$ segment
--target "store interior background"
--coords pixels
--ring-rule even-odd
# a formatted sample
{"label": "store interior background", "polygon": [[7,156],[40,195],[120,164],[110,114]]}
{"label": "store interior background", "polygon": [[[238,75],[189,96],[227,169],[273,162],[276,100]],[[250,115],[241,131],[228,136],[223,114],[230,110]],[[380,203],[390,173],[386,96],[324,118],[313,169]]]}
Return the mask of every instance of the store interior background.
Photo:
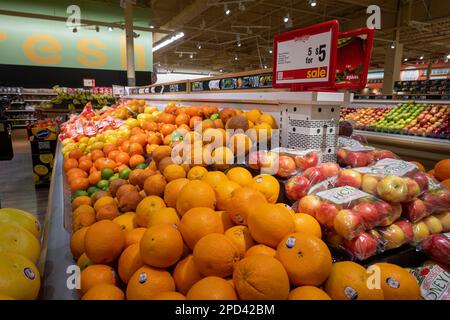
{"label": "store interior background", "polygon": [[[381,27],[376,33],[367,86],[363,94],[391,94],[395,81],[408,80],[444,79],[450,77],[450,6],[446,0],[392,0],[281,1],[253,0],[231,1],[191,0],[187,1],[169,0],[137,0],[133,8],[133,19],[136,79],[136,85],[149,85],[155,80],[159,83],[204,77],[256,69],[271,69],[273,57],[273,35],[333,19],[339,20],[342,31],[365,27],[369,15],[366,8],[370,5],[378,5],[380,9]],[[0,87],[17,86],[28,88],[51,88],[55,85],[80,88],[83,78],[94,78],[98,86],[127,85],[125,26],[125,13],[118,0],[79,1],[53,0],[34,1],[28,0],[0,0]],[[42,218],[45,212],[48,188],[34,190],[29,146],[24,129],[13,130],[15,158],[11,161],[2,162],[0,173],[0,200],[3,207],[19,207],[37,213]],[[77,5],[81,10],[81,26],[74,28],[67,25],[71,5]],[[173,35],[183,31],[184,37],[157,50],[155,48]]]}

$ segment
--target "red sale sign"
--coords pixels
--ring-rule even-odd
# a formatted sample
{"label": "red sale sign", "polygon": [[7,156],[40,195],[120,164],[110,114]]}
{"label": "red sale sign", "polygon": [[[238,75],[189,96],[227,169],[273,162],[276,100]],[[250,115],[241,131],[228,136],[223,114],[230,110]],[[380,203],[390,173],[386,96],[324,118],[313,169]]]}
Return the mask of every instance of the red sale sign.
{"label": "red sale sign", "polygon": [[338,21],[334,20],[313,26],[288,32],[274,37],[273,87],[289,87],[295,90],[301,90],[312,87],[333,87],[335,82],[335,76],[339,26]]}

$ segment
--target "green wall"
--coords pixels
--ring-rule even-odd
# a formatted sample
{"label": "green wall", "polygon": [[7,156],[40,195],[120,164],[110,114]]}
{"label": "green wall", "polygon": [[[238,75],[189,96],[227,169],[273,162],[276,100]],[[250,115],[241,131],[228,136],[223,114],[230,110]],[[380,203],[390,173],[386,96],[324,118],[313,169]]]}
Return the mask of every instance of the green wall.
{"label": "green wall", "polygon": [[[94,26],[78,28],[77,32],[73,33],[71,28],[67,27],[65,22],[12,16],[0,15],[0,64],[27,65],[81,68],[118,70],[126,70],[125,30],[116,29],[108,31],[106,27],[100,27],[100,32],[96,32]],[[119,22],[124,20],[122,8],[93,1],[27,1],[23,0],[13,1],[6,1],[0,0],[0,9],[7,10],[60,16],[67,17],[66,9],[69,4],[78,4],[81,9],[81,18],[105,22]],[[135,39],[135,57],[136,71],[152,71],[152,32],[136,31],[141,36]],[[146,10],[135,10],[141,15]]]}

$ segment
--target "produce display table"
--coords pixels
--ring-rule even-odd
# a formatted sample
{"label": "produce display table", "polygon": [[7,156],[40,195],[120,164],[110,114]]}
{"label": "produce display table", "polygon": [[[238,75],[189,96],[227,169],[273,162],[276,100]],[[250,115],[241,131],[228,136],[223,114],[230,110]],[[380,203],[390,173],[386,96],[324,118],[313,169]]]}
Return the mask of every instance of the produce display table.
{"label": "produce display table", "polygon": [[64,188],[67,188],[64,182],[63,161],[61,142],[58,141],[55,157],[55,161],[54,166],[49,193],[48,206],[44,224],[42,251],[39,263],[39,269],[42,276],[41,297],[43,299],[73,300],[78,298],[76,290],[72,290],[67,287],[67,279],[71,274],[66,273],[69,266],[76,265],[71,254],[70,247],[70,235],[64,227],[64,223],[66,214],[71,212],[70,205],[70,197],[64,197]]}

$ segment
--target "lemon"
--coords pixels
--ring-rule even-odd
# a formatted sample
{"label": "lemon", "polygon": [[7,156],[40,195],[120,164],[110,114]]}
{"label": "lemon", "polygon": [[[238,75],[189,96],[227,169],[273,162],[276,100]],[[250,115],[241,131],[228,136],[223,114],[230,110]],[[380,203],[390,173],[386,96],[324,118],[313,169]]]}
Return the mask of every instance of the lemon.
{"label": "lemon", "polygon": [[31,213],[21,210],[13,208],[2,208],[0,211],[0,224],[6,223],[11,224],[16,224],[24,228],[33,234],[37,239],[40,234],[41,228],[40,224],[37,218]]}
{"label": "lemon", "polygon": [[47,164],[52,162],[53,160],[53,155],[51,154],[41,154],[39,157],[39,158],[42,163],[46,163]]}
{"label": "lemon", "polygon": [[139,122],[138,120],[133,118],[130,118],[126,120],[125,123],[129,128],[133,128],[139,126]]}
{"label": "lemon", "polygon": [[37,298],[40,288],[40,275],[35,265],[28,259],[18,254],[12,253],[0,252],[0,294],[6,296],[19,300],[31,300]]}
{"label": "lemon", "polygon": [[83,137],[79,139],[78,142],[78,143],[82,144],[81,143],[87,144],[89,142],[89,138],[87,137]]}
{"label": "lemon", "polygon": [[46,166],[42,165],[37,165],[34,167],[34,171],[37,175],[42,176],[46,175],[48,172],[48,168]]}
{"label": "lemon", "polygon": [[33,175],[34,182],[35,184],[39,183],[40,177],[38,175],[34,174]]}

